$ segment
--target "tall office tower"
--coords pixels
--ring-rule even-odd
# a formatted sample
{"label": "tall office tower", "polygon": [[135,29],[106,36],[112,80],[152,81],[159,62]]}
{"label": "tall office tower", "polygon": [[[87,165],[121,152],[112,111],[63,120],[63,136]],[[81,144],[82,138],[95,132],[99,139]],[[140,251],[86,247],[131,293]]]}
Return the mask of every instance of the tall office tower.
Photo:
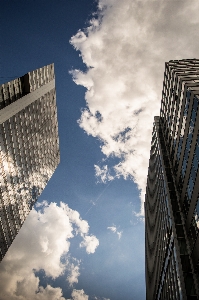
{"label": "tall office tower", "polygon": [[192,60],[170,61],[165,67],[160,117],[155,117],[154,121],[149,164],[145,202],[146,228],[145,235],[146,249],[146,296],[147,300],[186,299],[199,299],[199,183],[199,174],[198,170],[199,156],[199,60],[194,59]]}
{"label": "tall office tower", "polygon": [[52,64],[38,69],[19,78],[2,85],[0,93],[0,194],[0,261],[3,258],[36,201],[48,182],[60,161],[58,135],[58,130],[54,72],[54,65]]}

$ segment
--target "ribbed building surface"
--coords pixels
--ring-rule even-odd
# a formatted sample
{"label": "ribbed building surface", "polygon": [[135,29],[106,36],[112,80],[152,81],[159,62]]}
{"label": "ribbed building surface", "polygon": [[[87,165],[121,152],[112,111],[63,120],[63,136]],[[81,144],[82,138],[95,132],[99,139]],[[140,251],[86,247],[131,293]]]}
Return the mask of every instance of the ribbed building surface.
{"label": "ribbed building surface", "polygon": [[153,129],[145,202],[146,228],[145,236],[146,246],[146,296],[147,300],[163,299],[199,299],[199,186],[199,174],[198,170],[199,160],[199,114],[198,110],[199,104],[199,60],[193,59],[191,60],[172,61],[166,63],[164,77],[160,117],[155,117]]}
{"label": "ribbed building surface", "polygon": [[0,261],[3,258],[36,201],[50,179],[60,160],[58,134],[58,130],[56,100],[54,70],[54,65],[52,64],[38,69],[10,82],[0,86],[0,187]]}

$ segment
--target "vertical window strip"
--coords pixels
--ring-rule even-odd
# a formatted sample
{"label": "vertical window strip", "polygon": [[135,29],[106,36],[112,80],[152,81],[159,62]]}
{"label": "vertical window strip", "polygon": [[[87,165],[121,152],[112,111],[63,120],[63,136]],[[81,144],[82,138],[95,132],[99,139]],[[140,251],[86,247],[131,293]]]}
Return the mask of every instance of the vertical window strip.
{"label": "vertical window strip", "polygon": [[191,95],[191,92],[189,91],[188,90],[186,94],[185,107],[184,105],[183,120],[181,126],[180,141],[179,139],[178,147],[177,156],[177,160],[179,160],[181,155],[182,145],[183,140],[184,136],[184,131],[186,123],[186,117],[188,113],[189,104]]}
{"label": "vertical window strip", "polygon": [[[196,101],[198,103],[198,99],[196,98],[194,98],[194,102],[193,102],[191,118],[189,125],[189,132],[187,137],[185,150],[184,157],[183,161],[182,168],[181,172],[183,177],[185,176],[187,163],[188,159],[188,156],[192,140],[193,136],[193,134],[196,118],[197,111],[195,111],[196,107],[198,104],[196,105]],[[187,113],[188,109],[189,108],[185,108],[185,112]],[[187,107],[190,105],[186,103],[185,106]],[[199,152],[198,150],[198,154],[199,156]],[[190,95],[189,98],[190,100]],[[190,184],[192,183],[191,181]]]}
{"label": "vertical window strip", "polygon": [[191,200],[192,195],[195,181],[197,174],[198,169],[199,159],[197,156],[197,152],[199,155],[199,135],[198,138],[195,148],[194,155],[192,163],[192,167],[191,168],[188,182],[187,193],[189,200]]}
{"label": "vertical window strip", "polygon": [[199,198],[198,198],[196,206],[194,213],[194,217],[197,228],[199,229]]}

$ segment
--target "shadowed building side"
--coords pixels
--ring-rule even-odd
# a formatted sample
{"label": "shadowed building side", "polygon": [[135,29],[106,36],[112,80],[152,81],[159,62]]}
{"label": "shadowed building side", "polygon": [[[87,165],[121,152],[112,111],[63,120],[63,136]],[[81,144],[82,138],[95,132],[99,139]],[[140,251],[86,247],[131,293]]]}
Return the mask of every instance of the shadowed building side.
{"label": "shadowed building side", "polygon": [[198,111],[199,103],[199,61],[195,59],[191,60],[171,61],[166,64],[164,78],[160,117],[155,117],[153,130],[148,173],[145,204],[146,224],[145,238],[146,242],[146,287],[147,299],[199,299],[199,183],[199,174],[198,170],[199,158],[199,115]]}
{"label": "shadowed building side", "polygon": [[60,161],[56,101],[54,71],[54,64],[36,70],[1,86],[0,111],[0,215],[0,261],[3,258],[25,220],[27,216],[48,182]]}

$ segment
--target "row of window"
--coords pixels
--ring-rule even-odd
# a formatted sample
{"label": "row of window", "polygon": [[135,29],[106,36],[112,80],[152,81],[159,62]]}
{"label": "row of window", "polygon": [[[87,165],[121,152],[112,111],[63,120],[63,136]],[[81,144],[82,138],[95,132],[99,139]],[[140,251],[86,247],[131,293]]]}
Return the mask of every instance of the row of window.
{"label": "row of window", "polygon": [[187,137],[185,149],[184,153],[184,157],[182,167],[182,177],[184,178],[186,170],[187,163],[190,150],[193,136],[193,133],[195,125],[196,118],[198,105],[198,99],[196,98],[195,97],[192,110],[191,117],[189,125],[189,132]]}
{"label": "row of window", "polygon": [[12,81],[5,84],[2,84],[0,87],[0,92],[1,90],[0,97],[1,101],[5,101],[9,99],[11,99],[19,94],[23,95],[22,94],[22,90],[21,83],[20,79],[16,79]]}
{"label": "row of window", "polygon": [[197,141],[195,148],[194,155],[191,167],[191,169],[189,177],[187,191],[188,199],[191,200],[193,190],[197,174],[198,170],[199,160],[199,135]]}
{"label": "row of window", "polygon": [[[178,279],[176,282],[176,284],[172,284],[171,281],[175,282],[174,281],[173,272],[171,274],[173,275],[169,276],[168,273],[167,264],[171,263],[169,259],[170,256],[168,256],[168,260],[165,261],[165,267],[167,270],[162,281],[162,289],[160,295],[159,293],[160,298],[158,299],[165,299],[164,297],[170,293],[174,296],[172,296],[169,298],[175,299],[180,299],[179,295],[177,297],[177,290],[179,294],[180,293],[180,291],[179,276]],[[186,245],[182,247],[181,247],[182,245],[180,243],[180,251],[185,251],[186,249]],[[164,188],[164,192],[168,191],[167,190],[167,187],[164,181],[163,180]],[[160,197],[161,201],[164,198],[162,193]],[[169,211],[165,212],[164,210],[164,214],[167,213],[168,215]],[[164,227],[163,227],[161,229],[164,233]],[[177,273],[177,266],[175,266],[175,269]],[[182,242],[181,239],[179,239],[177,240]],[[164,203],[164,206],[166,206],[166,203]],[[167,281],[167,279],[169,281],[169,285]],[[174,199],[173,199],[174,201],[176,200]],[[164,243],[164,241],[161,242]],[[184,252],[181,253],[184,254]],[[165,219],[164,222],[166,221]],[[175,298],[174,297],[175,294]],[[167,168],[167,165],[166,166]],[[169,178],[168,179],[169,181]],[[167,242],[168,244],[168,241]],[[185,244],[185,241],[184,242]],[[179,272],[178,273],[179,275]]]}
{"label": "row of window", "polygon": [[192,250],[193,250],[197,239],[197,237],[199,233],[199,198],[198,198],[195,209],[193,215],[189,230],[188,236],[189,238],[191,249]]}
{"label": "row of window", "polygon": [[157,300],[172,299],[177,300],[182,299],[181,285],[180,283],[178,265],[177,267],[176,252],[173,236],[171,236],[171,239],[168,247],[168,251],[163,271],[162,276],[157,295]]}
{"label": "row of window", "polygon": [[189,106],[189,105],[191,94],[189,91],[187,91],[186,96],[184,108],[182,120],[181,128],[179,128],[180,132],[180,137],[177,150],[176,157],[179,162],[181,154],[183,141],[184,137],[184,133],[187,119],[187,113]]}
{"label": "row of window", "polygon": [[44,67],[28,73],[29,75],[30,91],[33,91],[37,89],[41,86],[47,83],[53,79],[54,77],[54,69],[52,63],[51,65],[45,66]]}
{"label": "row of window", "polygon": [[[162,171],[162,165],[158,147],[157,138],[157,133],[153,133],[151,154],[152,160],[150,159],[151,166],[149,169],[149,173],[151,168],[153,169],[152,173],[148,175],[153,177],[155,179],[152,186],[147,185],[150,190],[147,193],[146,203],[147,201],[146,227],[151,228],[150,233],[150,237],[147,238],[147,243],[148,251],[153,258],[154,261],[153,270],[148,270],[152,277],[152,273],[156,274],[160,274],[161,269],[164,262],[165,254],[169,240],[170,236],[171,221],[167,195],[166,195],[165,191],[166,187]],[[152,187],[153,191],[153,198],[149,197],[150,191]],[[148,244],[152,237],[153,234],[153,244]],[[154,235],[154,227],[156,227],[156,234]],[[154,269],[159,270],[155,273]],[[154,215],[152,219],[152,214]]]}

